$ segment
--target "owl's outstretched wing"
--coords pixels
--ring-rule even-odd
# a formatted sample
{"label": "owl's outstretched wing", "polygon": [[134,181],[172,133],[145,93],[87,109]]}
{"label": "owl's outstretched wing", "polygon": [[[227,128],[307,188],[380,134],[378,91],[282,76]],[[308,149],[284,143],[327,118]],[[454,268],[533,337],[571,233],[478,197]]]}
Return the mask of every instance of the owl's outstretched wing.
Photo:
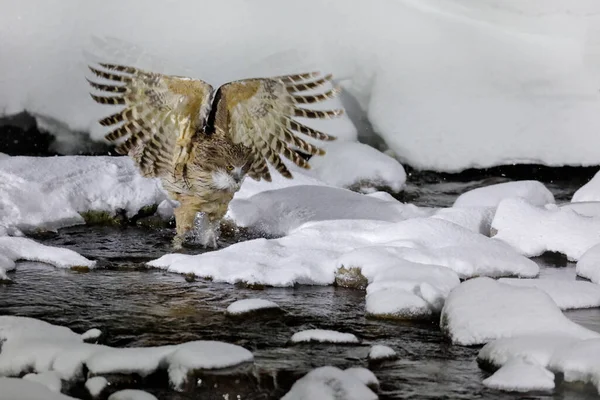
{"label": "owl's outstretched wing", "polygon": [[90,67],[91,72],[108,83],[88,81],[93,88],[105,93],[101,95],[91,94],[92,98],[98,103],[113,105],[124,105],[123,109],[99,121],[101,125],[116,127],[105,136],[107,140],[119,143],[116,149],[119,153],[132,155],[145,176],[158,176],[165,173],[175,173],[174,169],[184,166],[190,153],[193,141],[203,129],[210,111],[210,102],[213,91],[212,86],[200,80],[154,73],[127,66],[100,63],[98,68]]}
{"label": "owl's outstretched wing", "polygon": [[212,113],[207,129],[215,128],[216,132],[226,134],[235,144],[240,143],[248,147],[255,161],[249,174],[252,178],[271,180],[267,166],[267,162],[271,164],[285,177],[291,179],[292,175],[281,159],[281,155],[303,168],[309,168],[309,164],[294,149],[313,155],[324,155],[324,150],[305,141],[299,134],[300,133],[315,139],[326,141],[334,140],[335,137],[306,126],[294,119],[296,117],[330,119],[341,115],[344,110],[313,110],[300,107],[300,105],[317,103],[337,96],[340,91],[337,87],[318,94],[305,94],[299,93],[309,90],[313,93],[331,80],[331,74],[317,80],[318,72],[267,78],[250,79],[231,82],[220,87],[215,95]]}

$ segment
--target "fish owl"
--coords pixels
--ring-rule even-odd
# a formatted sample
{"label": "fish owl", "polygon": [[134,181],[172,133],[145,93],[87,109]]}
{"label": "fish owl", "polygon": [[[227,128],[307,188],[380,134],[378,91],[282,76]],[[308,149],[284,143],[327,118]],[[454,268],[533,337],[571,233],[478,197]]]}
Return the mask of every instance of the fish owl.
{"label": "fish owl", "polygon": [[331,79],[331,75],[322,76],[315,72],[264,78],[245,79],[224,84],[215,91],[211,85],[201,80],[146,71],[128,66],[101,63],[88,67],[98,79],[87,81],[98,92],[90,94],[97,103],[124,106],[121,110],[100,120],[101,125],[114,127],[105,138],[117,144],[116,151],[133,157],[143,176],[159,178],[169,196],[180,204],[175,210],[176,234],[172,244],[179,249],[194,228],[194,221],[198,212],[202,212],[208,221],[208,238],[204,240],[205,245],[216,247],[220,220],[224,217],[230,202],[246,176],[259,180],[272,181],[267,164],[271,164],[277,172],[287,178],[292,178],[292,174],[282,161],[281,156],[290,160],[297,166],[308,169],[310,164],[295,150],[311,155],[324,155],[324,150],[308,142],[300,134],[322,141],[330,141],[336,138],[298,122],[295,117],[329,119],[342,115],[342,110],[312,110],[301,106],[320,102],[337,96],[340,91],[338,87],[328,90],[321,89]]}

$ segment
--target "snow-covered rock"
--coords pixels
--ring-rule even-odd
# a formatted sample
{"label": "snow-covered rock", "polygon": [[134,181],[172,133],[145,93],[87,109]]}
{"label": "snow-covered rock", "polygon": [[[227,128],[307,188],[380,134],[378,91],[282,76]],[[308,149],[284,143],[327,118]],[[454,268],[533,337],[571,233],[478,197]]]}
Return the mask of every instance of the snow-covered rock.
{"label": "snow-covered rock", "polygon": [[121,390],[114,393],[109,396],[107,400],[159,400],[155,396],[147,392],[141,390],[131,389],[124,389],[126,390]]}
{"label": "snow-covered rock", "polygon": [[339,343],[350,344],[359,342],[358,338],[354,335],[350,333],[337,332],[332,330],[314,329],[310,329],[294,333],[290,340],[293,343],[305,343],[309,342],[330,343]]}
{"label": "snow-covered rock", "polygon": [[577,261],[589,249],[600,242],[600,217],[585,217],[572,210],[559,208],[555,206],[544,208],[534,206],[522,199],[506,199],[499,204],[491,227],[498,231],[494,238],[505,242],[509,244],[522,254],[529,257],[538,256],[548,251],[559,252],[566,255],[570,260]]}
{"label": "snow-covered rock", "polygon": [[54,392],[44,385],[40,383],[24,379],[0,377],[0,400],[77,400],[75,398]]}
{"label": "snow-covered rock", "polygon": [[377,378],[373,372],[366,368],[360,367],[352,367],[345,370],[344,369],[344,373],[353,377],[370,388],[378,388],[379,382]]}
{"label": "snow-covered rock", "polygon": [[537,364],[531,363],[519,358],[515,358],[508,361],[499,369],[494,374],[483,381],[484,386],[494,389],[507,391],[524,392],[538,390],[551,390],[555,388],[554,374],[545,368]]}
{"label": "snow-covered rock", "polygon": [[311,371],[294,383],[290,391],[281,400],[302,400],[307,399],[332,400],[344,399],[345,400],[375,400],[379,397],[369,389],[361,380],[357,378],[354,372],[347,372],[331,366],[324,366]]}
{"label": "snow-covered rock", "polygon": [[53,392],[57,393],[61,393],[62,384],[60,376],[56,372],[52,371],[46,371],[48,372],[37,373],[30,373],[23,376],[23,379],[39,383],[45,386]]}
{"label": "snow-covered rock", "polygon": [[445,334],[449,336],[453,343],[464,345],[484,344],[491,340],[520,335],[543,334],[563,334],[585,339],[600,337],[600,334],[591,331],[567,319],[549,296],[538,288],[531,288],[519,287],[497,282],[489,278],[476,278],[464,282],[453,290],[447,298],[442,312],[440,325]]}
{"label": "snow-covered rock", "polygon": [[279,309],[279,306],[275,303],[269,300],[258,298],[253,298],[249,299],[244,299],[236,301],[229,305],[226,310],[226,313],[230,315],[240,315],[254,312],[258,310],[266,310]]}
{"label": "snow-covered rock", "polygon": [[600,307],[600,285],[583,281],[571,281],[552,279],[523,279],[505,278],[498,281],[515,286],[526,287],[534,287],[543,291],[551,297],[561,310]]}
{"label": "snow-covered rock", "polygon": [[490,236],[491,225],[495,211],[495,207],[467,207],[463,208],[453,207],[448,208],[442,208],[436,211],[431,217],[442,219],[456,224],[472,231],[486,236]]}
{"label": "snow-covered rock", "polygon": [[474,189],[464,193],[459,196],[454,203],[454,207],[497,207],[501,201],[507,198],[520,197],[537,206],[543,206],[547,204],[552,204],[555,202],[553,194],[540,181],[511,181],[487,186]]}
{"label": "snow-covered rock", "polygon": [[366,295],[366,315],[386,318],[407,319],[421,319],[430,317],[434,311],[431,305],[419,295],[401,288],[386,287],[378,290],[372,291]]}
{"label": "snow-covered rock", "polygon": [[97,339],[101,336],[102,336],[102,331],[96,328],[92,328],[82,334],[82,339],[85,341],[89,341]]}
{"label": "snow-covered rock", "polygon": [[589,279],[596,284],[600,284],[600,243],[590,248],[583,254],[579,260],[576,265],[576,273],[580,276]]}
{"label": "snow-covered rock", "polygon": [[574,203],[577,202],[596,202],[600,201],[600,172],[597,172],[591,180],[579,189],[574,193],[571,201]]}
{"label": "snow-covered rock", "polygon": [[96,376],[88,379],[85,383],[85,387],[93,398],[98,397],[102,392],[109,384],[108,380],[104,377],[100,376]]}
{"label": "snow-covered rock", "polygon": [[573,382],[577,381],[594,383],[600,393],[600,366],[598,361],[600,358],[600,339],[587,340],[577,341],[569,345],[557,349],[552,356],[547,367],[556,373],[562,373],[566,382]]}
{"label": "snow-covered rock", "polygon": [[368,357],[370,361],[378,361],[392,359],[396,358],[397,354],[395,350],[388,346],[384,345],[373,345],[370,350]]}
{"label": "snow-covered rock", "polygon": [[328,185],[339,187],[350,188],[366,193],[375,191],[377,189],[386,189],[392,192],[399,192],[403,189],[406,179],[406,174],[401,164],[391,157],[367,145],[356,142],[336,141],[327,144],[325,148],[327,152],[323,157],[311,157],[310,164],[316,176]]}

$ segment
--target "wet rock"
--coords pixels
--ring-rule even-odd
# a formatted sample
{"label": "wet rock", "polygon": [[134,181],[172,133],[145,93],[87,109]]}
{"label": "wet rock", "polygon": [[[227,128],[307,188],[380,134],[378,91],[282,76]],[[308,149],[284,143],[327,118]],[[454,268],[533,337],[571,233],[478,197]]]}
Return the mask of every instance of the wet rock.
{"label": "wet rock", "polygon": [[87,266],[74,266],[70,267],[70,270],[76,272],[85,273],[90,272],[90,268]]}
{"label": "wet rock", "polygon": [[361,269],[357,267],[353,267],[347,268],[342,266],[336,271],[335,276],[335,284],[340,287],[352,288],[365,290],[368,284],[368,279],[362,275]]}

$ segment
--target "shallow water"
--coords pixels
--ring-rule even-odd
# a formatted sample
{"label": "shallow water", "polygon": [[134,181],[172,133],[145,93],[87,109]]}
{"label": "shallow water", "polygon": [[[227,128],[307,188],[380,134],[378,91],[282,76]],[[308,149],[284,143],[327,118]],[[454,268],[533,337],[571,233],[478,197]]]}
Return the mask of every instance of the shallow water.
{"label": "shallow water", "polygon": [[[38,238],[46,244],[68,247],[98,261],[103,268],[88,273],[59,270],[40,263],[22,262],[11,276],[15,284],[0,286],[0,314],[27,316],[66,326],[78,332],[97,327],[105,333],[102,343],[114,346],[145,346],[171,344],[200,339],[220,340],[241,345],[254,352],[256,369],[245,383],[246,398],[267,399],[280,397],[296,379],[314,367],[332,365],[340,367],[367,366],[366,356],[371,345],[377,343],[389,345],[399,353],[399,360],[370,366],[380,381],[380,398],[413,399],[515,399],[516,395],[485,389],[480,382],[488,375],[479,368],[475,360],[479,348],[453,346],[442,336],[436,323],[397,322],[368,319],[364,316],[364,291],[331,287],[299,286],[292,288],[265,288],[261,290],[200,280],[188,283],[183,276],[144,267],[144,262],[168,252],[172,231],[155,231],[133,227],[83,227],[64,228],[57,234]],[[408,188],[407,192],[418,205],[442,206],[451,204],[458,193],[476,186],[494,183],[487,179],[468,182],[421,182]],[[363,341],[360,345],[289,345],[288,341],[294,332],[311,328],[330,329],[353,333]],[[274,301],[285,310],[285,314],[260,316],[247,319],[231,319],[222,313],[232,301],[248,297],[261,297]],[[589,387],[561,385],[554,394],[530,394],[518,398],[555,399],[578,399],[597,398],[597,392]],[[573,267],[558,257],[545,257],[537,261],[547,269],[543,273],[570,276]],[[600,332],[600,309],[568,312],[568,317]],[[142,387],[167,400],[198,398],[198,393],[176,393],[158,384]],[[561,185],[565,200],[580,184],[566,189]],[[208,390],[202,398],[220,398]]]}

